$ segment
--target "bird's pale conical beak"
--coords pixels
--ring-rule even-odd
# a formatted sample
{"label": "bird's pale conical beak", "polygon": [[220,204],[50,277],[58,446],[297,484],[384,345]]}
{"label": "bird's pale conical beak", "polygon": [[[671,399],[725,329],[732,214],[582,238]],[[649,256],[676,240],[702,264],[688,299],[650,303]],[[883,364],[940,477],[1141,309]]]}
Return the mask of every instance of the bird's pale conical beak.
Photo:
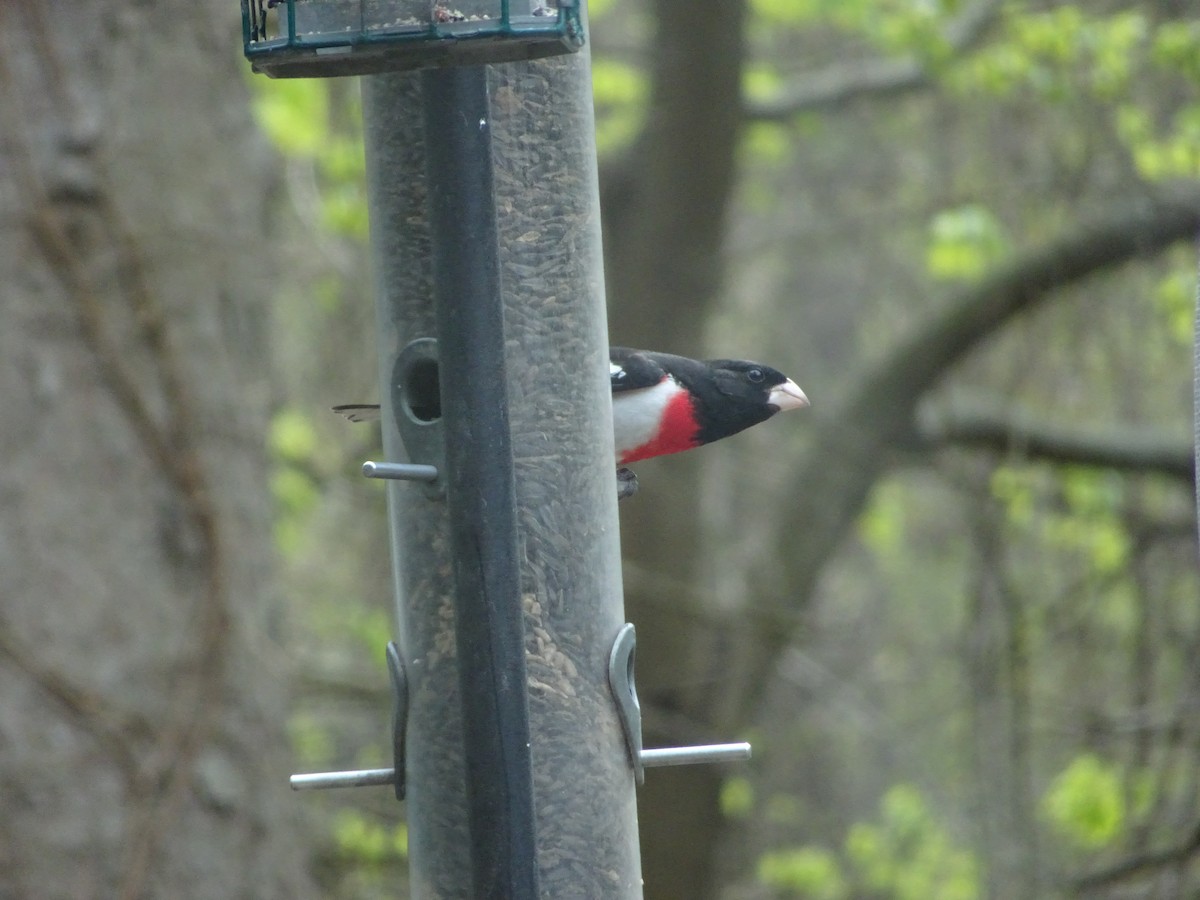
{"label": "bird's pale conical beak", "polygon": [[767,401],[770,404],[776,406],[779,410],[798,409],[810,406],[810,402],[805,394],[795,382],[789,379],[783,383],[777,385],[770,390]]}

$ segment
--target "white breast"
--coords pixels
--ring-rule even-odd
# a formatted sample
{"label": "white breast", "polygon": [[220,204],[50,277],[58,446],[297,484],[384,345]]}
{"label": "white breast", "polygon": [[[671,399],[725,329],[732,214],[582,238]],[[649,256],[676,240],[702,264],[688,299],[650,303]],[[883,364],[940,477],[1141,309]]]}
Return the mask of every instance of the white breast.
{"label": "white breast", "polygon": [[652,387],[615,394],[613,398],[614,444],[618,459],[625,453],[648,442],[656,436],[661,420],[662,412],[672,397],[683,390],[673,378],[668,377]]}

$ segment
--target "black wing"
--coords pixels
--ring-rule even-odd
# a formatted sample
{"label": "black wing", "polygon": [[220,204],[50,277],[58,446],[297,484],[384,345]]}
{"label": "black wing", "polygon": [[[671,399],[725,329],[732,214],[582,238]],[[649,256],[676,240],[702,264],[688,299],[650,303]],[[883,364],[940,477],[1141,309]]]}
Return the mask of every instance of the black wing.
{"label": "black wing", "polygon": [[610,377],[611,389],[613,393],[649,388],[659,383],[668,373],[651,355],[644,352],[625,348],[613,347],[610,351]]}

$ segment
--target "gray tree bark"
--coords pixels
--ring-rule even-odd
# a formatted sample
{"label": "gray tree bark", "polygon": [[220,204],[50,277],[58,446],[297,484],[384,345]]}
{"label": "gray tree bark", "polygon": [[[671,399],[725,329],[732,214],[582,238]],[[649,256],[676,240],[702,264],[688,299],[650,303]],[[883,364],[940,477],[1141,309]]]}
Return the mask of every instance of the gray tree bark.
{"label": "gray tree bark", "polygon": [[0,572],[0,780],[0,895],[7,897],[304,897],[312,894],[297,840],[297,804],[287,788],[289,753],[283,730],[285,661],[277,643],[280,611],[271,587],[271,536],[263,441],[268,402],[267,305],[272,247],[266,208],[272,160],[249,120],[234,4],[212,0],[171,0],[154,4],[102,0],[86,5],[54,1],[0,6],[0,269],[6,276],[0,315]]}

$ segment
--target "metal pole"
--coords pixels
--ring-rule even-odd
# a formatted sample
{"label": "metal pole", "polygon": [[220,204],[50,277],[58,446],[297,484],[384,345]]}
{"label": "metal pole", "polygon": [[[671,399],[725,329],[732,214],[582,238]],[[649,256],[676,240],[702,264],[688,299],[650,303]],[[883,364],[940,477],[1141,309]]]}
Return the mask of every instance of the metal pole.
{"label": "metal pole", "polygon": [[476,897],[537,900],[538,894],[534,806],[512,452],[508,411],[503,305],[501,296],[492,172],[491,127],[486,71],[482,66],[430,71],[424,75],[426,145],[447,491],[451,526],[450,540],[456,584],[455,607],[471,853]]}

